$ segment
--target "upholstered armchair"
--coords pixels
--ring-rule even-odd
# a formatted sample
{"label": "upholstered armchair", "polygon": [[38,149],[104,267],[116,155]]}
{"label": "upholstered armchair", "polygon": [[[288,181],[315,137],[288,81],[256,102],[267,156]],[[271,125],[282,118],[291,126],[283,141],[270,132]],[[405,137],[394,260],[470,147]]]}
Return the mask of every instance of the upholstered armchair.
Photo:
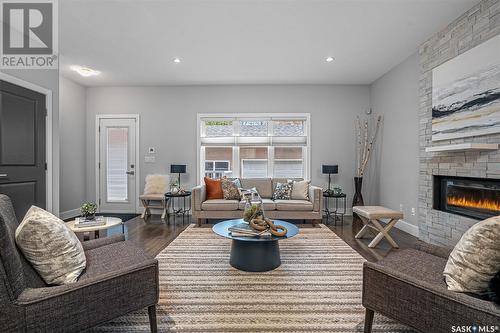
{"label": "upholstered armchair", "polygon": [[374,312],[378,312],[409,326],[421,332],[447,333],[452,332],[452,326],[493,325],[500,323],[500,307],[492,302],[464,293],[453,292],[448,290],[443,278],[443,271],[450,253],[451,249],[419,242],[414,249],[407,249],[394,252],[377,263],[365,262],[363,272],[363,294],[362,299],[363,305],[366,309],[365,333],[371,333]]}
{"label": "upholstered armchair", "polygon": [[0,331],[5,332],[30,332],[34,331],[53,332],[74,332],[86,329],[133,311],[148,307],[151,331],[156,333],[156,305],[159,297],[158,264],[157,260],[151,258],[142,250],[129,241],[125,241],[123,235],[99,239],[83,243],[87,262],[87,266],[76,283],[49,287],[45,283],[18,249],[15,242],[15,231],[18,225],[10,199],[4,195],[0,195]]}

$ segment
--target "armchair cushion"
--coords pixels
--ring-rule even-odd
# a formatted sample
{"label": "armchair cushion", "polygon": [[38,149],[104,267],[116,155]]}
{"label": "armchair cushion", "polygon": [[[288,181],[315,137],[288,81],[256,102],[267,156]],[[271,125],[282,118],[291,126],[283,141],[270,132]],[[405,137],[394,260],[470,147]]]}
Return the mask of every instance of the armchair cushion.
{"label": "armchair cushion", "polygon": [[86,263],[85,253],[80,242],[74,233],[67,227],[63,221],[50,213],[36,206],[32,206],[26,214],[23,220],[17,229],[15,236],[17,244],[26,257],[47,284],[65,284],[75,282],[80,274],[85,269]]}
{"label": "armchair cushion", "polygon": [[500,216],[489,218],[474,225],[468,230],[463,235],[451,253],[444,270],[444,274],[449,290],[460,292],[467,292],[479,294],[485,293],[491,280],[499,270],[500,266]]}

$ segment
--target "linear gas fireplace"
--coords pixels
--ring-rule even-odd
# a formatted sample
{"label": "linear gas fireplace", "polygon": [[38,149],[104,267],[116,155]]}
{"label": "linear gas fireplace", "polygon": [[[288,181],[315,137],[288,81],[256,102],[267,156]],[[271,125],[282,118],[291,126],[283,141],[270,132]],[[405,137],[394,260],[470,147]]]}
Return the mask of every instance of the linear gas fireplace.
{"label": "linear gas fireplace", "polygon": [[500,179],[467,178],[463,177],[441,176],[434,176],[433,184],[434,190],[434,209],[478,219],[484,219],[493,216],[500,215]]}

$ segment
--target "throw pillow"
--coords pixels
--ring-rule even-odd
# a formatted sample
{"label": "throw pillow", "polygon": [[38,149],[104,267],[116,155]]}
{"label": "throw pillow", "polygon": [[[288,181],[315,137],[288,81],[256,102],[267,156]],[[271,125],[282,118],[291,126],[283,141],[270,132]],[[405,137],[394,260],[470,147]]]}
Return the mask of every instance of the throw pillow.
{"label": "throw pillow", "polygon": [[36,206],[32,206],[28,211],[21,223],[16,230],[15,236],[16,242],[26,258],[32,265],[46,283],[53,285],[61,285],[76,282],[81,273],[86,268],[86,258],[82,245],[74,233],[67,227],[63,221],[50,213]]}
{"label": "throw pillow", "polygon": [[206,187],[206,192],[207,200],[214,199],[222,199],[224,198],[223,194],[222,185],[221,179],[212,179],[208,177],[205,177],[204,180]]}
{"label": "throw pillow", "polygon": [[256,187],[252,187],[254,188],[247,189],[239,188],[240,198],[240,200],[242,200],[246,201],[246,197],[247,195],[251,198],[249,199],[253,199],[256,197],[260,197],[260,195],[258,192]]}
{"label": "throw pillow", "polygon": [[291,195],[292,191],[292,184],[294,184],[290,182],[286,183],[281,183],[277,182],[275,190],[273,194],[273,200],[290,200]]}
{"label": "throw pillow", "polygon": [[146,175],[146,182],[144,192],[144,194],[163,194],[167,192],[168,188],[169,180],[167,175],[156,174]]}
{"label": "throw pillow", "polygon": [[229,200],[240,200],[240,195],[238,187],[235,181],[240,179],[233,180],[225,178],[223,179],[222,179],[221,183],[224,199]]}
{"label": "throw pillow", "polygon": [[291,199],[296,200],[309,200],[309,186],[310,182],[305,180],[301,181],[293,181],[293,183],[291,195]]}
{"label": "throw pillow", "polygon": [[444,270],[444,275],[449,291],[466,292],[481,294],[487,291],[489,283],[498,271],[500,266],[500,216],[496,216],[477,223],[467,230],[456,245],[450,255]]}

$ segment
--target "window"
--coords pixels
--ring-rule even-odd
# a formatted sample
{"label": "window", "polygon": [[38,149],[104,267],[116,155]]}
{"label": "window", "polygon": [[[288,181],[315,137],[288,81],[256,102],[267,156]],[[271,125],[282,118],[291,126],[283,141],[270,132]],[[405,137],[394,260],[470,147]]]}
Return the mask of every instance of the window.
{"label": "window", "polygon": [[268,177],[268,147],[240,147],[240,154],[241,176],[243,178],[263,178]]}
{"label": "window", "polygon": [[199,125],[198,130],[199,138],[198,142],[199,170],[200,181],[206,176],[213,178],[219,178],[224,176],[250,178],[274,177],[279,178],[301,178],[310,179],[309,163],[310,159],[309,152],[310,118],[309,114],[284,114],[226,114],[198,115],[198,121]]}
{"label": "window", "polygon": [[273,178],[303,178],[303,171],[304,167],[303,156],[303,152],[301,147],[274,147],[274,167]]}
{"label": "window", "polygon": [[226,176],[230,176],[230,167],[233,153],[231,147],[206,147],[204,157],[205,163],[204,170],[204,176],[217,179]]}

